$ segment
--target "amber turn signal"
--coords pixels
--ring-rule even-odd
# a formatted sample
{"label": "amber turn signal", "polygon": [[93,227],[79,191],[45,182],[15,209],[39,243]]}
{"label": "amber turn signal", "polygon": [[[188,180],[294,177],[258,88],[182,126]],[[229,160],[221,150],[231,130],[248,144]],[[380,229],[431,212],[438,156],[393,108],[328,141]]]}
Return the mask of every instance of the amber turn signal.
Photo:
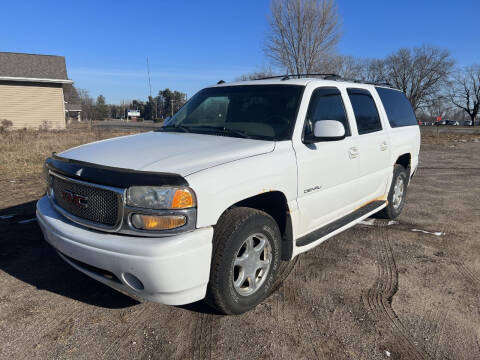
{"label": "amber turn signal", "polygon": [[171,206],[172,209],[180,209],[189,208],[195,206],[195,201],[192,192],[187,189],[181,188],[183,189],[177,189],[174,194]]}
{"label": "amber turn signal", "polygon": [[136,228],[142,230],[158,231],[163,230],[174,229],[182,226],[186,224],[186,217],[182,215],[150,215],[134,214],[131,219],[132,225]]}

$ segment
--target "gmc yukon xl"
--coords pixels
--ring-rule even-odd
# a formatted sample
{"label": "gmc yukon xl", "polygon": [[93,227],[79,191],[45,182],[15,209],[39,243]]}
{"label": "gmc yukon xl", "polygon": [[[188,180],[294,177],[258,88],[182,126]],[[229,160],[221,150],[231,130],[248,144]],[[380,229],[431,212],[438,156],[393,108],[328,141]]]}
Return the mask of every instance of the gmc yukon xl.
{"label": "gmc yukon xl", "polygon": [[95,279],[122,292],[144,299],[165,304],[180,305],[204,299],[212,306],[225,314],[238,314],[253,308],[269,295],[281,281],[283,269],[297,256],[374,214],[391,219],[398,217],[404,207],[408,184],[417,168],[420,145],[420,132],[413,110],[404,93],[388,86],[344,81],[337,78],[293,77],[285,76],[260,80],[231,83],[220,82],[197,93],[171,118],[156,131],[110,139],[84,145],[53,155],[45,163],[47,194],[37,203],[37,217],[45,238],[67,263]]}

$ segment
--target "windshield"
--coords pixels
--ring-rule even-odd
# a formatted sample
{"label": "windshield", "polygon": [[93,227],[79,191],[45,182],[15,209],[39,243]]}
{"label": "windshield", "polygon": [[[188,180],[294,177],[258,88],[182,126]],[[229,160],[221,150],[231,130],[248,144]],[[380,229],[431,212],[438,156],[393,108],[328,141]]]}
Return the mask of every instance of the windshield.
{"label": "windshield", "polygon": [[201,133],[214,135],[229,136],[268,140],[290,140],[304,87],[293,85],[243,85],[239,86],[213,87],[202,90],[190,99],[159,131],[171,131]]}

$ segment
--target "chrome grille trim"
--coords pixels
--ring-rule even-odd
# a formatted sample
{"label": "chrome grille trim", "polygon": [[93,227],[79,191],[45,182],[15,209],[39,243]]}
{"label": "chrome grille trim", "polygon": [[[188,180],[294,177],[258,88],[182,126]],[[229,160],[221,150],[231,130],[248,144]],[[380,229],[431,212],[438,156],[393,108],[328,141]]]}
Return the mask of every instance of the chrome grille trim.
{"label": "chrome grille trim", "polygon": [[126,189],[122,189],[98,184],[94,184],[71,178],[68,178],[53,172],[49,170],[49,175],[70,183],[76,184],[94,189],[98,189],[113,192],[118,196],[119,201],[118,206],[117,218],[114,225],[108,225],[86,219],[73,214],[58,204],[55,198],[54,191],[50,178],[49,180],[49,187],[48,196],[52,204],[58,212],[59,212],[65,217],[74,222],[84,226],[103,231],[112,232],[116,232],[121,229],[124,212],[125,193]]}

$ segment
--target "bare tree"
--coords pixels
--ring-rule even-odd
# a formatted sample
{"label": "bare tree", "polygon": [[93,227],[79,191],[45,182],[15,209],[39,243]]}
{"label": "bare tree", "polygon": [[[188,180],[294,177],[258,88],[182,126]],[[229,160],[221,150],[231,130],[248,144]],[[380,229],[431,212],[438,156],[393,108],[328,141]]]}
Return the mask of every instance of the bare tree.
{"label": "bare tree", "polygon": [[344,79],[349,80],[365,80],[366,72],[368,65],[370,60],[359,58],[353,56],[343,55],[337,55],[333,56],[324,58],[317,68],[315,68],[315,72],[326,73],[332,73],[338,75]]}
{"label": "bare tree", "polygon": [[274,74],[271,68],[264,68],[251,73],[245,74],[243,74],[236,78],[236,81],[241,81],[254,80],[262,78],[274,76]]}
{"label": "bare tree", "polygon": [[417,115],[423,114],[424,116],[428,117],[428,120],[435,122],[436,118],[441,117],[442,119],[446,119],[451,118],[452,114],[452,108],[449,103],[447,98],[444,96],[439,96],[432,99],[427,103],[418,111],[417,110]]}
{"label": "bare tree", "polygon": [[412,49],[403,48],[386,58],[382,66],[381,71],[386,80],[396,87],[405,92],[415,110],[428,104],[432,98],[437,96],[446,82],[450,73],[454,63],[448,50],[438,48],[429,46],[425,46]]}
{"label": "bare tree", "polygon": [[451,83],[452,85],[449,94],[450,101],[457,107],[466,112],[469,116],[472,122],[472,126],[474,126],[475,119],[480,110],[480,65],[473,65],[459,70],[453,75]]}
{"label": "bare tree", "polygon": [[284,68],[291,74],[311,73],[323,58],[333,53],[340,38],[340,19],[335,0],[272,0],[271,5],[270,32],[265,47],[265,53],[278,66]]}
{"label": "bare tree", "polygon": [[83,119],[88,120],[92,120],[95,116],[95,111],[94,100],[90,95],[88,91],[84,89],[77,89],[77,93],[80,100],[81,107],[82,109],[82,113]]}

